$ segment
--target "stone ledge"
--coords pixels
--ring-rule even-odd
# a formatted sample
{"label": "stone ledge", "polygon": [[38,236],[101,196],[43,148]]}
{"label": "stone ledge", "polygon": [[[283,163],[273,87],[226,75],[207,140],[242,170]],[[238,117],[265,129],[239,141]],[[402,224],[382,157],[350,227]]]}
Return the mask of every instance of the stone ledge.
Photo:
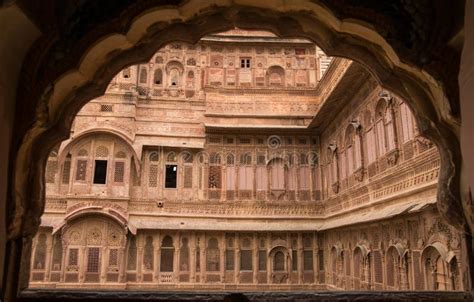
{"label": "stone ledge", "polygon": [[91,291],[67,290],[50,291],[46,290],[25,290],[20,293],[18,301],[32,302],[37,301],[107,301],[116,300],[123,301],[266,301],[291,301],[296,300],[300,302],[313,301],[345,301],[425,301],[451,302],[460,301],[473,301],[473,296],[471,292],[410,291],[408,292],[402,291],[387,291],[381,292],[377,291],[363,292],[349,291],[345,292],[337,291],[311,292],[270,292],[266,293],[258,292],[245,292],[241,293],[229,292],[168,292],[124,291],[99,291],[93,292]]}

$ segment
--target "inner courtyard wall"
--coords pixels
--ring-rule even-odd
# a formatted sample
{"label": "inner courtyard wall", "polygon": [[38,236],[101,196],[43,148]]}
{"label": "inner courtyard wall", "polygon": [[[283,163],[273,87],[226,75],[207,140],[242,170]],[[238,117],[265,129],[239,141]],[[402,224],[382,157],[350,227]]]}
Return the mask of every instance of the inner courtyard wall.
{"label": "inner courtyard wall", "polygon": [[[349,69],[321,70],[328,59],[313,45],[303,41],[293,41],[295,47],[277,48],[268,36],[251,48],[246,41],[239,52],[230,50],[237,42],[232,34],[229,42],[217,34],[197,47],[172,43],[145,64],[129,67],[114,78],[104,96],[90,102],[78,113],[70,137],[51,153],[46,169],[47,199],[41,232],[35,238],[30,287],[86,287],[99,284],[105,288],[151,288],[158,283],[161,288],[223,289],[228,282],[240,289],[270,288],[273,283],[280,289],[310,288],[381,289],[418,289],[451,290],[460,288],[458,269],[460,258],[460,234],[439,221],[439,216],[434,208],[440,157],[434,145],[419,135],[411,111],[400,98],[382,89],[369,76],[338,108],[339,112],[323,129],[310,127],[315,119],[325,119],[318,113],[333,102],[331,98],[351,88],[340,83]],[[250,239],[252,270],[238,270],[240,245],[236,244],[235,269],[229,273],[223,268],[230,235],[237,243],[241,235]],[[384,267],[380,273],[380,261],[392,246],[417,258],[397,262],[396,284],[390,281]],[[200,274],[196,274],[198,263],[190,260],[189,273],[181,273],[178,262],[183,236],[199,251],[190,251],[189,257],[199,258]],[[211,237],[218,241],[211,254],[218,257],[218,272],[205,270],[206,253]],[[160,272],[161,249],[174,248],[172,272]],[[72,246],[70,228],[81,219],[100,226],[88,233],[86,221]],[[348,250],[351,268],[360,263],[361,273],[349,275],[337,263]],[[110,265],[109,236],[122,238],[116,243],[117,265]],[[95,182],[98,161],[106,162],[106,184]],[[136,269],[129,272],[130,243],[136,241]],[[267,253],[266,271],[259,272],[256,265],[260,251]],[[167,186],[167,167],[176,167],[175,188]],[[271,271],[278,250],[284,255],[283,270]],[[243,64],[232,82],[227,75],[230,64]],[[293,69],[293,76],[284,75],[272,60]],[[114,223],[120,226],[117,234],[100,233]],[[437,238],[426,235],[446,229],[449,236]],[[397,234],[386,234],[384,226],[397,226]],[[69,265],[71,248],[77,248],[76,260]],[[152,238],[152,253],[145,257],[145,246],[150,247],[148,236]],[[162,246],[167,233],[171,235],[172,246]],[[238,52],[232,61],[219,52]],[[364,231],[349,226],[376,220],[364,226]],[[324,82],[325,71],[338,75]],[[312,237],[306,253],[303,238]],[[415,283],[419,276],[423,276],[423,286]],[[427,262],[437,264],[440,258],[440,266],[425,266]],[[88,272],[90,262],[98,271]],[[258,248],[261,236],[267,240]],[[258,58],[259,48],[266,55]],[[331,259],[334,246],[338,252]],[[63,252],[54,254],[55,247]],[[444,278],[429,278],[438,274]]]}

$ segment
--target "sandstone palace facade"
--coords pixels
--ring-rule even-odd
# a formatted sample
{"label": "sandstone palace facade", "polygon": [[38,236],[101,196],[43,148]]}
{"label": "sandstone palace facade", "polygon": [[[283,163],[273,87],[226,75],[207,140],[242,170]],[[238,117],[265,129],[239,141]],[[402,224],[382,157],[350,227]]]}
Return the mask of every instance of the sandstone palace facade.
{"label": "sandstone palace facade", "polygon": [[359,64],[342,58],[330,58],[308,40],[281,39],[269,33],[236,29],[225,33],[209,35],[194,45],[172,43],[158,51],[148,62],[126,68],[113,79],[103,96],[93,100],[81,109],[74,121],[70,138],[51,152],[45,169],[46,205],[39,232],[34,239],[31,261],[30,288],[81,288],[137,290],[326,290],[330,289],[381,290],[462,290],[461,257],[462,234],[443,222],[435,206],[440,160],[436,147],[420,135],[410,109],[402,99],[380,87],[372,76]]}

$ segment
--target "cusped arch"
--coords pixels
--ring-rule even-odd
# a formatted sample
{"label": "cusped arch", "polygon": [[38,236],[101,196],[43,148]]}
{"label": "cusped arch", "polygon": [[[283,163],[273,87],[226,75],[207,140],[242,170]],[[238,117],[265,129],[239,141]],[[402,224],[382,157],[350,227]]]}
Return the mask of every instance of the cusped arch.
{"label": "cusped arch", "polygon": [[[50,71],[60,64],[47,68],[51,60],[37,60],[37,56],[31,55],[24,66],[32,65],[32,69],[45,72],[34,76],[44,80],[34,89],[17,89],[22,92],[17,103],[19,108],[27,108],[31,102],[37,102],[36,114],[31,121],[19,118],[16,122],[23,135],[16,138],[19,148],[12,151],[15,171],[13,183],[14,200],[10,203],[9,240],[16,239],[27,234],[32,235],[38,227],[40,214],[44,205],[43,166],[50,149],[57,143],[68,136],[74,116],[87,101],[102,94],[113,76],[126,66],[152,57],[156,50],[177,37],[192,44],[206,34],[238,27],[267,29],[282,37],[299,37],[313,40],[330,56],[344,55],[364,64],[386,88],[393,90],[413,105],[418,124],[424,126],[419,130],[437,144],[441,154],[441,164],[438,193],[438,207],[442,215],[452,224],[461,229],[467,228],[460,197],[461,160],[458,119],[451,115],[456,99],[448,99],[444,84],[414,64],[408,64],[376,30],[365,22],[355,19],[340,17],[328,7],[309,1],[289,2],[277,7],[273,1],[252,4],[248,2],[236,0],[216,6],[214,1],[186,1],[179,5],[168,5],[136,10],[136,14],[131,13],[130,23],[117,22],[122,30],[117,30],[113,26],[103,34],[90,39],[84,38],[81,42],[90,41],[76,51],[66,54],[63,62],[68,62],[59,73]],[[30,73],[25,70],[19,82],[30,86]],[[38,213],[33,219],[27,219],[31,213]],[[45,58],[54,53],[44,50]],[[211,22],[215,18],[222,18],[220,22]],[[280,26],[283,22],[292,26]],[[123,24],[130,24],[124,30]],[[37,146],[43,146],[40,153]],[[304,9],[306,15],[300,17]]]}
{"label": "cusped arch", "polygon": [[428,245],[423,249],[422,254],[422,259],[426,258],[431,252],[436,251],[446,263],[449,263],[455,256],[454,252],[449,250],[443,243],[437,241]]}
{"label": "cusped arch", "polygon": [[59,161],[63,162],[68,154],[70,153],[73,148],[81,144],[83,141],[91,136],[99,134],[103,134],[117,140],[125,146],[131,154],[137,170],[136,172],[139,173],[140,167],[140,157],[136,151],[133,147],[131,138],[119,131],[100,129],[90,130],[84,131],[68,140],[67,143],[62,146],[59,151]]}
{"label": "cusped arch", "polygon": [[102,206],[98,205],[91,205],[85,204],[67,213],[63,220],[58,224],[53,227],[52,235],[53,235],[68,225],[72,225],[74,222],[85,218],[94,216],[106,218],[112,221],[120,226],[124,230],[128,230],[131,234],[136,235],[137,229],[132,223],[128,221],[128,217],[122,211],[112,208]]}

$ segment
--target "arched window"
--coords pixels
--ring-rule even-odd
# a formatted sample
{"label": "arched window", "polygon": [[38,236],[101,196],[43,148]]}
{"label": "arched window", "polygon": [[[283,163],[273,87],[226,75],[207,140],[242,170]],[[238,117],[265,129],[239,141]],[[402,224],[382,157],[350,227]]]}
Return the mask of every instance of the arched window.
{"label": "arched window", "polygon": [[299,190],[305,191],[309,193],[307,194],[301,194],[301,191],[300,194],[300,199],[304,200],[308,200],[310,199],[309,192],[310,188],[311,172],[311,168],[309,164],[308,158],[308,154],[304,153],[300,153],[299,156],[300,160],[299,173]]}
{"label": "arched window", "polygon": [[218,242],[216,238],[211,238],[208,240],[208,244],[206,252],[206,267],[207,271],[219,271],[220,267],[220,255],[219,251]]}
{"label": "arched window", "polygon": [[414,127],[414,118],[412,113],[410,109],[406,103],[402,103],[400,106],[400,111],[402,130],[402,142],[405,143],[413,139],[415,134]]}
{"label": "arched window", "polygon": [[285,180],[284,163],[282,159],[280,158],[275,158],[270,161],[271,186],[271,190],[284,190],[285,188]]}
{"label": "arched window", "polygon": [[174,256],[174,248],[173,241],[171,237],[167,235],[163,238],[161,246],[160,272],[173,272]]}
{"label": "arched window", "polygon": [[62,248],[63,250],[62,239],[60,234],[59,234],[57,235],[56,235],[54,244],[53,249],[53,253],[51,269],[53,271],[61,271],[63,253]]}
{"label": "arched window", "polygon": [[[208,185],[210,189],[219,189],[222,187],[221,184],[221,175],[222,169],[220,164],[221,162],[221,155],[215,152],[211,154],[209,160],[210,165],[209,168],[209,174]],[[210,197],[218,198],[221,196],[216,191],[217,195],[213,195]]]}
{"label": "arched window", "polygon": [[256,178],[256,188],[258,197],[256,198],[261,199],[265,199],[265,191],[267,190],[268,184],[267,174],[266,159],[266,155],[263,153],[258,153],[257,156]]}
{"label": "arched window", "polygon": [[155,151],[154,151],[150,153],[149,158],[149,168],[148,183],[149,187],[157,187],[158,183],[158,173],[159,167],[158,163],[159,159],[159,153]]}
{"label": "arched window", "polygon": [[386,270],[387,282],[387,286],[391,287],[395,287],[397,280],[397,269],[399,265],[398,262],[398,254],[395,248],[391,247],[388,251],[387,253],[386,260]]}
{"label": "arched window", "polygon": [[144,84],[148,83],[147,82],[147,71],[146,67],[142,67],[140,71],[139,79],[139,83]]}
{"label": "arched window", "polygon": [[179,264],[180,271],[185,272],[189,271],[190,270],[189,259],[189,242],[187,237],[183,237],[181,240],[181,245],[179,259],[180,266]]}
{"label": "arched window", "polygon": [[62,178],[62,184],[68,184],[70,180],[71,168],[71,159],[72,157],[70,153],[68,153],[64,162],[63,167],[61,178]]}
{"label": "arched window", "polygon": [[360,282],[363,278],[363,262],[362,253],[359,247],[354,250],[354,258],[353,256],[354,264],[354,287],[355,291],[360,289]]}
{"label": "arched window", "polygon": [[235,158],[235,156],[234,155],[229,153],[226,158],[226,162],[227,166],[225,172],[226,170],[226,190],[227,188],[226,196],[226,200],[233,200],[235,196],[236,180]]}
{"label": "arched window", "polygon": [[290,153],[288,156],[288,169],[287,184],[287,188],[289,192],[289,194],[290,200],[294,200],[296,198],[295,193],[296,189],[297,191],[297,186],[296,182],[298,170],[298,154],[296,153]]}
{"label": "arched window", "polygon": [[134,236],[133,235],[130,239],[130,241],[128,249],[127,266],[127,270],[131,270],[132,271],[136,270],[137,264],[137,254],[136,237]]}
{"label": "arched window", "polygon": [[123,78],[127,78],[126,79],[130,78],[130,67],[125,68],[122,72],[122,74]]}
{"label": "arched window", "polygon": [[280,271],[285,271],[285,256],[283,252],[282,251],[278,251],[274,254],[273,265],[273,271],[279,272]]}
{"label": "arched window", "polygon": [[347,175],[341,177],[349,177],[353,173],[355,169],[354,168],[355,165],[354,160],[355,156],[354,135],[354,129],[352,125],[349,125],[346,130],[345,137],[345,157],[347,169]]}
{"label": "arched window", "polygon": [[147,236],[145,242],[143,260],[144,269],[147,270],[153,270],[154,258],[154,257],[153,236]]}
{"label": "arched window", "polygon": [[154,84],[157,85],[162,85],[162,70],[160,69],[156,69],[154,73]]}
{"label": "arched window", "polygon": [[363,119],[364,123],[363,125],[365,130],[366,144],[367,156],[368,164],[370,164],[376,161],[376,157],[375,132],[373,124],[373,117],[370,111],[366,110],[364,113]]}
{"label": "arched window", "polygon": [[125,168],[125,162],[126,161],[122,160],[126,158],[126,153],[123,151],[119,151],[115,153],[114,168],[114,182],[118,183],[122,183],[124,182]]}
{"label": "arched window", "polygon": [[249,153],[243,153],[245,154],[241,154],[240,158],[239,177],[239,189],[247,191],[248,192],[242,192],[241,197],[243,197],[247,199],[251,199],[250,193],[251,195],[250,190],[253,190],[253,180],[254,176],[252,164],[252,155]]}
{"label": "arched window", "polygon": [[193,155],[189,152],[185,151],[180,154],[181,160],[183,164],[183,188],[192,188],[193,182]]}
{"label": "arched window", "polygon": [[46,235],[42,232],[38,237],[35,251],[34,264],[34,269],[36,269],[40,270],[45,269],[46,253]]}
{"label": "arched window", "polygon": [[385,131],[384,118],[387,107],[385,100],[381,99],[377,105],[376,110],[376,119],[375,124],[377,143],[377,152],[378,156],[383,156],[386,152],[386,138]]}
{"label": "arched window", "polygon": [[76,182],[77,181],[84,181],[86,180],[87,168],[88,158],[88,154],[87,150],[81,148],[77,154],[76,170],[75,177]]}
{"label": "arched window", "polygon": [[240,267],[241,271],[252,271],[253,269],[253,252],[251,244],[251,239],[248,237],[244,237],[241,242],[240,261]]}
{"label": "arched window", "polygon": [[178,69],[176,68],[174,68],[170,70],[170,75],[169,73],[170,81],[170,86],[179,86],[180,84],[180,73]]}
{"label": "arched window", "polygon": [[279,66],[272,66],[268,69],[267,74],[267,85],[270,86],[285,86],[285,72],[283,68]]}

